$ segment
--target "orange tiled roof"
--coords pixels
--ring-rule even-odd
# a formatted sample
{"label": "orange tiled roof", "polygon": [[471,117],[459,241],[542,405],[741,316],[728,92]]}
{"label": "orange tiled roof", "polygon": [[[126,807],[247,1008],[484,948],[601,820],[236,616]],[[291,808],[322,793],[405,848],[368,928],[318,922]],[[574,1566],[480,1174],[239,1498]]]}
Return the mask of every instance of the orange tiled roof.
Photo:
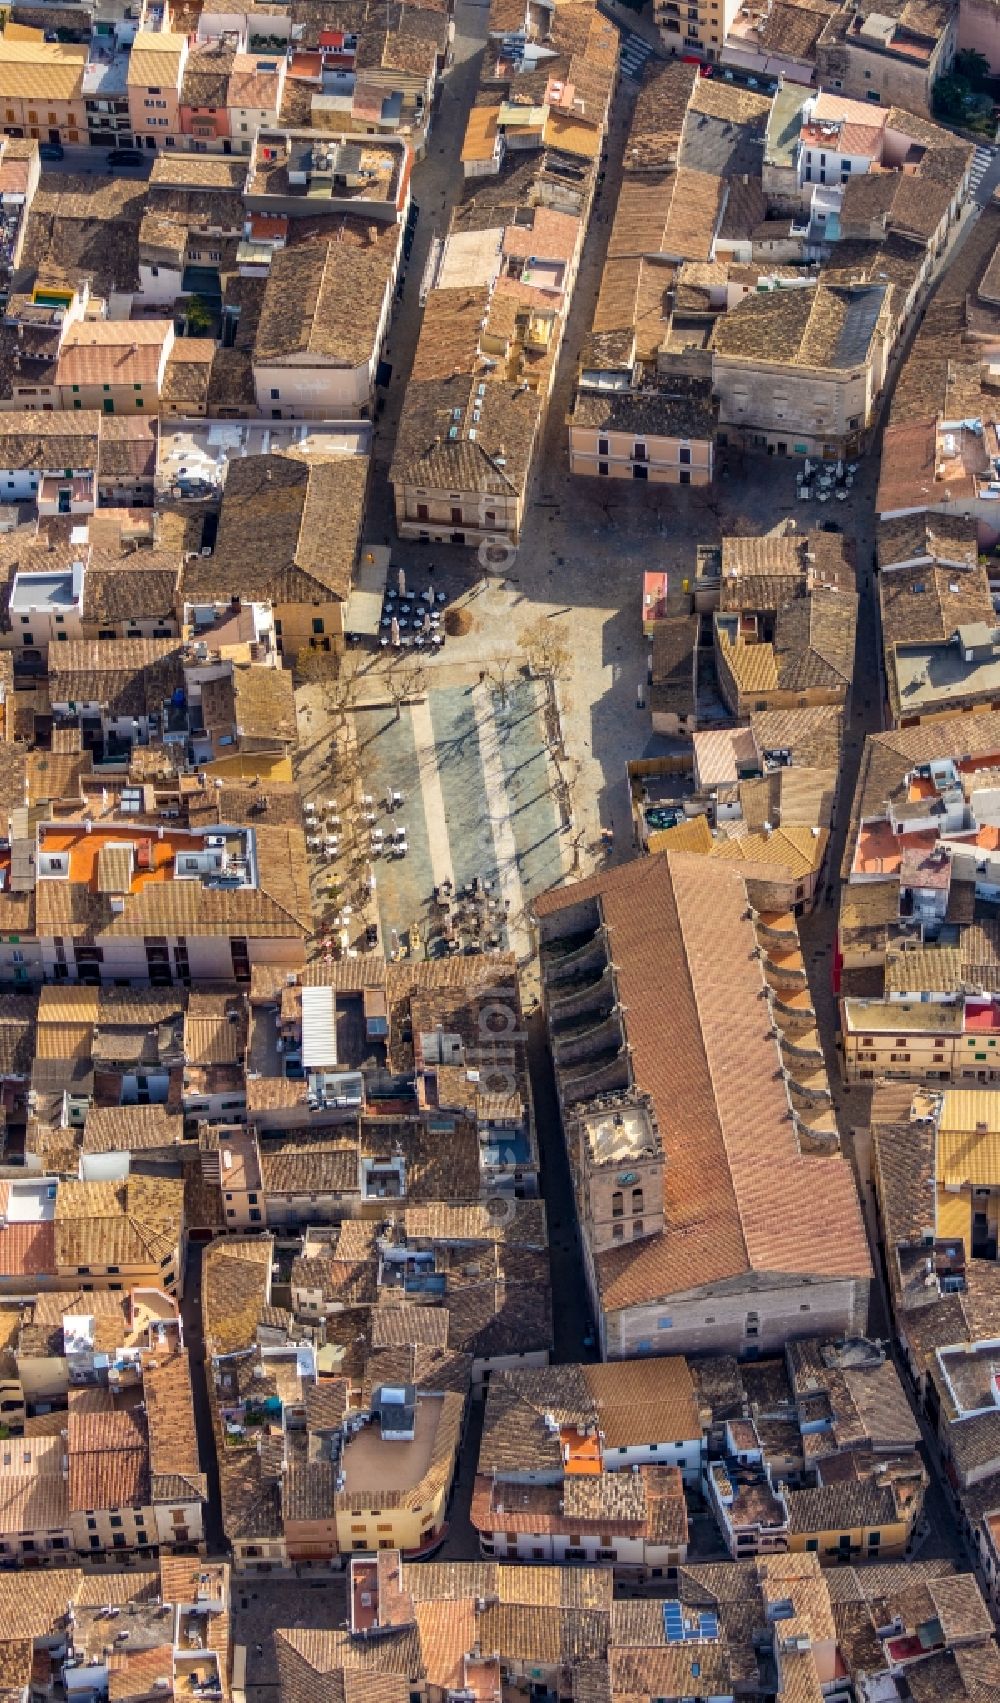
{"label": "orange tiled roof", "polygon": [[54,1226],[52,1222],[36,1223],[13,1223],[0,1229],[0,1276],[27,1276],[53,1272],[55,1268]]}
{"label": "orange tiled roof", "polygon": [[[606,1308],[624,1308],[752,1271],[867,1279],[871,1267],[853,1179],[845,1159],[805,1156],[799,1151],[774,1043],[761,1016],[763,979],[748,911],[746,881],[737,871],[693,857],[675,855],[643,859],[543,896],[535,905],[540,918],[590,896],[597,897],[610,938],[637,1086],[652,1094],[664,1150],[664,1232],[597,1256],[599,1283]],[[663,1044],[667,1021],[671,1042]]]}
{"label": "orange tiled roof", "polygon": [[157,377],[164,344],[171,330],[171,321],[88,321],[75,323],[66,334],[58,358],[55,381],[58,385],[106,383],[117,384],[153,383]]}

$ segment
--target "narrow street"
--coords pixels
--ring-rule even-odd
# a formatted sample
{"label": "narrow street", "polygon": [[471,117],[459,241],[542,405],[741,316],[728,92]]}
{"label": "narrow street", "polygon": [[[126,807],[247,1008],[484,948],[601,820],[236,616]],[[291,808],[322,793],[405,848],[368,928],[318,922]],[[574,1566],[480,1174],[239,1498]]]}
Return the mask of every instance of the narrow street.
{"label": "narrow street", "polygon": [[185,1341],[190,1367],[195,1420],[201,1466],[207,1480],[208,1497],[205,1509],[205,1535],[209,1557],[228,1553],[222,1522],[220,1479],[207,1385],[201,1307],[201,1279],[204,1244],[189,1243],[181,1312]]}
{"label": "narrow street", "polygon": [[528,1017],[528,1057],[540,1158],[540,1186],[545,1200],[551,1272],[555,1363],[582,1362],[599,1358],[594,1323],[583,1270],[583,1260],[568,1157],[562,1132],[554,1075],[542,1011],[540,1006]]}
{"label": "narrow street", "polygon": [[479,1539],[470,1519],[471,1502],[478,1462],[482,1434],[485,1404],[470,1399],[467,1408],[465,1429],[449,1506],[447,1537],[432,1559],[442,1561],[475,1561],[480,1559]]}

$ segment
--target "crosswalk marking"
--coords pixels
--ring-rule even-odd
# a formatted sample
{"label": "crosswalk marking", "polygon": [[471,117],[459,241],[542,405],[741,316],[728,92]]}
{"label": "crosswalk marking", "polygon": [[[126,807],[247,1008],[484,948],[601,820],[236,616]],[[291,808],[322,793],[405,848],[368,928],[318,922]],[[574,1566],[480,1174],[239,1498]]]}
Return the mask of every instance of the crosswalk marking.
{"label": "crosswalk marking", "polygon": [[993,150],[981,145],[976,147],[970,172],[970,189],[974,194],[993,163]]}
{"label": "crosswalk marking", "polygon": [[644,39],[633,32],[622,32],[620,44],[620,67],[624,74],[636,81],[641,80],[645,66],[652,54],[652,48]]}
{"label": "crosswalk marking", "polygon": [[600,7],[600,0],[599,7],[616,27],[619,33],[619,64],[623,73],[636,82],[641,81],[646,64],[654,51],[653,47],[640,35],[624,26],[607,5]]}

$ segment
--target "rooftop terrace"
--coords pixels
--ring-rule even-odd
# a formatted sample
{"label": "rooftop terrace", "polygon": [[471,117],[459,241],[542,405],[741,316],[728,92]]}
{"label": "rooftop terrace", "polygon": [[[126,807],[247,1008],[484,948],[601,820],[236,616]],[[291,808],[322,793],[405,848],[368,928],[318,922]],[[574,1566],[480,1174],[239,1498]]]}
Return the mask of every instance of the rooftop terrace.
{"label": "rooftop terrace", "polygon": [[376,1420],[366,1425],[344,1446],[341,1462],[345,1490],[349,1493],[385,1490],[403,1492],[413,1489],[424,1477],[430,1465],[442,1412],[441,1402],[434,1397],[420,1396],[416,1402],[414,1436],[410,1441],[386,1440]]}

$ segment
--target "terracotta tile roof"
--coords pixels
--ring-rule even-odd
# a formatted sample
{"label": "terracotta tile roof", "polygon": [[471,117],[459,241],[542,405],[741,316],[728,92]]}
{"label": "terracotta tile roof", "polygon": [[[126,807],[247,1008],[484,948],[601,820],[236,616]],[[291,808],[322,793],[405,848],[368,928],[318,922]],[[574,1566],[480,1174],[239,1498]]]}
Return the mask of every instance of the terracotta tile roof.
{"label": "terracotta tile roof", "polygon": [[356,1193],[360,1190],[358,1144],[345,1141],[306,1141],[299,1145],[291,1144],[277,1151],[261,1153],[261,1173],[263,1187],[268,1194],[297,1194],[317,1192]]}
{"label": "terracotta tile roof", "polygon": [[[22,1472],[0,1473],[0,1512],[5,1532],[65,1532],[69,1526],[69,1501],[66,1478],[60,1467],[63,1449],[62,1438],[45,1439],[55,1445],[56,1463],[47,1467],[41,1464]],[[34,1439],[33,1451],[40,1447],[42,1439]]]}
{"label": "terracotta tile roof", "polygon": [[227,1239],[211,1244],[204,1257],[203,1276],[203,1314],[206,1346],[209,1354],[220,1354],[246,1347],[254,1340],[261,1309],[269,1299],[272,1243],[268,1236],[249,1240]]}
{"label": "terracotta tile roof", "polygon": [[155,616],[169,620],[173,618],[176,591],[180,569],[180,556],[169,558],[166,552],[149,550],[107,566],[98,560],[91,561],[85,569],[83,595],[83,620],[101,625],[115,624]]}
{"label": "terracotta tile roof", "polygon": [[305,1404],[307,1430],[314,1433],[327,1430],[338,1431],[350,1405],[350,1381],[344,1378],[330,1378],[321,1380],[306,1387]]}
{"label": "terracotta tile roof", "polygon": [[881,1484],[871,1480],[849,1480],[800,1489],[790,1489],[785,1492],[789,1513],[789,1532],[795,1534],[848,1530],[856,1526],[879,1529],[899,1522],[899,1505],[891,1484]]}
{"label": "terracotta tile roof", "polygon": [[145,1703],[146,1699],[172,1696],[173,1687],[166,1691],[161,1683],[164,1678],[171,1679],[173,1670],[173,1648],[167,1643],[158,1647],[125,1651],[112,1657],[109,1663],[108,1687],[110,1703]]}
{"label": "terracotta tile roof", "polygon": [[42,1639],[50,1637],[54,1628],[65,1614],[68,1602],[78,1599],[83,1577],[80,1568],[55,1566],[50,1570],[45,1569],[0,1575],[0,1637],[5,1641],[18,1638]]}
{"label": "terracotta tile roof", "polygon": [[[747,573],[725,580],[722,606],[729,619],[716,618],[715,639],[727,693],[756,693],[774,691],[803,692],[813,689],[843,693],[852,678],[858,603],[857,594],[844,583],[852,574],[848,565],[839,572],[831,564],[831,579],[812,586],[790,575]],[[769,643],[748,641],[732,618],[731,610],[775,610],[773,640]]]}
{"label": "terracotta tile roof", "polygon": [[281,1503],[283,1519],[287,1522],[329,1521],[333,1518],[336,1481],[336,1468],[331,1460],[303,1460],[288,1464],[281,1483]]}
{"label": "terracotta tile roof", "polygon": [[240,739],[265,741],[273,745],[298,743],[294,688],[290,670],[252,665],[235,667],[232,677],[232,700],[235,721]]}
{"label": "terracotta tile roof", "polygon": [[698,642],[699,622],[696,616],[684,616],[658,622],[654,630],[652,652],[652,681],[650,689],[650,707],[653,712],[675,713],[681,716],[691,715],[695,706],[695,654]]}
{"label": "terracotta tile roof", "polygon": [[472,1356],[452,1350],[411,1343],[393,1347],[371,1348],[368,1353],[362,1386],[362,1401],[370,1404],[375,1390],[382,1384],[413,1384],[418,1390],[454,1395],[464,1402],[469,1395],[472,1369]]}
{"label": "terracotta tile roof", "polygon": [[904,422],[891,421],[884,435],[883,455],[877,499],[877,508],[880,515],[892,515],[894,511],[918,507],[922,503],[946,500],[949,487],[935,482],[936,454],[936,430],[934,417],[929,416],[923,419]]}
{"label": "terracotta tile roof", "polygon": [[[492,374],[478,361],[479,332],[490,301],[486,288],[436,288],[429,295],[399,428],[391,473],[393,481],[505,495],[520,488],[526,475],[540,415],[540,398],[533,392]],[[462,428],[451,438],[457,408]],[[473,396],[480,420],[472,426]],[[477,396],[477,383],[483,383],[484,396]]]}
{"label": "terracotta tile roof", "polygon": [[601,1611],[580,1609],[569,1616],[561,1607],[515,1602],[502,1602],[494,1606],[489,1606],[479,1618],[480,1636],[483,1647],[502,1650],[508,1658],[520,1662],[570,1667],[581,1659],[594,1658],[605,1652],[607,1634],[607,1616]]}
{"label": "terracotta tile roof", "polygon": [[30,1076],[31,1061],[35,1050],[37,1001],[26,995],[7,994],[0,996],[0,1077],[20,1078]]}
{"label": "terracotta tile roof", "polygon": [[375,1308],[372,1315],[371,1348],[393,1347],[411,1343],[434,1347],[444,1347],[448,1341],[449,1319],[448,1309],[442,1307],[385,1305]]}
{"label": "terracotta tile roof", "polygon": [[68,466],[78,472],[96,470],[98,458],[98,444],[103,422],[97,411],[87,410],[70,415],[56,413],[41,415],[20,432],[11,426],[11,416],[0,416],[0,468],[62,471]]}
{"label": "terracotta tile roof", "polygon": [[[277,603],[344,601],[349,594],[360,536],[369,469],[367,457],[300,458],[293,454],[248,457],[229,464],[215,553],[186,562],[182,589],[187,600],[218,596],[228,600],[236,575],[246,597],[266,598]],[[266,560],[255,546],[264,534],[270,539]]]}
{"label": "terracotta tile roof", "polygon": [[852,286],[831,286],[821,282],[813,288],[750,295],[716,320],[711,342],[715,356],[723,362],[727,356],[830,370],[847,370],[863,366],[868,361],[888,299],[889,286],[879,283]]}
{"label": "terracotta tile roof", "polygon": [[280,1498],[277,1480],[264,1476],[261,1455],[255,1449],[223,1450],[219,1464],[224,1528],[229,1541],[279,1538],[282,1533]]}
{"label": "terracotta tile roof", "polygon": [[461,1692],[465,1684],[464,1661],[477,1641],[476,1611],[474,1598],[470,1595],[459,1599],[432,1600],[417,1603],[414,1610],[421,1643],[424,1669],[429,1686]]}
{"label": "terracotta tile roof", "polygon": [[[504,1211],[490,1209],[490,1204],[458,1204],[450,1202],[430,1201],[404,1208],[403,1220],[408,1240],[463,1243],[498,1242],[543,1249],[547,1246],[547,1232],[543,1204],[537,1201],[504,1202]],[[511,1215],[507,1210],[508,1206],[515,1207]]]}
{"label": "terracotta tile roof", "polygon": [[127,1106],[90,1107],[83,1134],[83,1151],[93,1153],[120,1151],[141,1151],[175,1146],[184,1140],[184,1120],[182,1112],[170,1112],[164,1104]]}
{"label": "terracotta tile roof", "polygon": [[251,109],[255,111],[276,112],[279,86],[277,69],[266,69],[275,62],[259,55],[238,53],[235,58],[229,85],[228,102],[230,109]]}
{"label": "terracotta tile roof", "polygon": [[25,100],[52,101],[75,101],[81,98],[83,69],[88,57],[87,47],[76,44],[4,38],[0,43],[0,86],[5,96]]}
{"label": "terracotta tile roof", "polygon": [[970,411],[963,406],[953,415],[947,405],[947,394],[952,373],[958,363],[968,363],[971,352],[966,340],[967,317],[980,282],[992,258],[1000,233],[1000,204],[988,204],[943,281],[943,288],[935,292],[901,373],[892,404],[889,427],[922,421],[944,412],[947,418],[964,418]]}
{"label": "terracotta tile roof", "polygon": [[176,151],[157,152],[154,158],[148,182],[151,189],[170,188],[194,189],[199,188],[220,191],[241,191],[246,177],[246,162],[237,157]]}
{"label": "terracotta tile roof", "polygon": [[992,1642],[995,1629],[975,1575],[969,1573],[935,1578],[927,1585],[947,1644],[979,1639]]}
{"label": "terracotta tile roof", "polygon": [[693,440],[710,440],[714,432],[715,412],[710,397],[709,380],[670,376],[669,392],[606,394],[579,390],[573,402],[573,423],[599,430],[671,435]]}
{"label": "terracotta tile roof", "polygon": [[528,1250],[508,1248],[501,1253],[498,1277],[460,1287],[449,1278],[448,1301],[449,1345],[482,1360],[551,1350],[553,1342],[549,1274],[545,1256]]}
{"label": "terracotta tile roof", "polygon": [[165,342],[172,331],[172,321],[94,321],[75,322],[66,333],[59,352],[55,380],[58,385],[108,383],[113,385],[152,384],[157,380]]}
{"label": "terracotta tile roof", "polygon": [[728,1652],[724,1645],[706,1647],[700,1643],[658,1647],[638,1645],[611,1647],[609,1658],[612,1693],[615,1698],[642,1698],[656,1696],[706,1698],[727,1693],[733,1685]]}
{"label": "terracotta tile roof", "polygon": [[185,62],[180,97],[182,105],[201,108],[224,108],[227,104],[229,78],[235,58],[235,49],[220,42],[191,50]]}
{"label": "terracotta tile roof", "polygon": [[270,266],[254,351],[254,364],[297,363],[309,355],[321,363],[364,366],[373,357],[384,304],[401,236],[399,226],[370,227],[357,221],[345,221],[330,239],[279,249]]}
{"label": "terracotta tile roof", "polygon": [[583,1368],[583,1377],[592,1397],[607,1450],[641,1441],[654,1439],[654,1431],[673,1440],[698,1438],[700,1431],[699,1409],[693,1380],[686,1360],[679,1356],[590,1365]]}
{"label": "terracotta tile roof", "polygon": [[878,562],[880,570],[911,561],[937,561],[959,568],[975,568],[978,560],[978,543],[974,524],[965,517],[925,510],[915,514],[901,516],[879,522],[877,529]]}
{"label": "terracotta tile roof", "polygon": [[628,171],[653,170],[675,163],[688,106],[699,79],[696,66],[688,65],[678,59],[664,63],[651,63],[637,97],[626,147],[625,166]]}
{"label": "terracotta tile roof", "polygon": [[281,1697],[288,1703],[409,1703],[410,1681],[420,1670],[420,1644],[415,1628],[387,1639],[355,1640],[348,1631],[336,1632],[306,1628],[281,1628],[275,1638]]}
{"label": "terracotta tile roof", "polygon": [[[30,1683],[32,1670],[33,1644],[31,1638],[20,1638],[4,1642],[0,1649],[0,1685],[6,1691],[14,1690],[19,1697]],[[23,1529],[7,1527],[4,1529]]]}
{"label": "terracotta tile roof", "polygon": [[21,1223],[8,1224],[0,1228],[0,1277],[31,1276],[54,1272],[56,1267],[54,1226],[50,1221],[37,1224]]}
{"label": "terracotta tile roof", "polygon": [[102,416],[98,466],[99,480],[109,480],[118,477],[152,480],[154,474],[158,427],[155,419],[138,416]]}
{"label": "terracotta tile roof", "polygon": [[[564,905],[595,897],[610,935],[636,1084],[653,1095],[664,1153],[664,1233],[596,1257],[603,1302],[608,1309],[640,1304],[677,1291],[758,1270],[867,1279],[870,1266],[852,1175],[844,1159],[807,1156],[799,1153],[773,1044],[757,1018],[762,972],[753,954],[754,932],[747,915],[745,883],[698,858],[648,858],[543,896],[534,906],[542,924]],[[659,1012],[671,1009],[675,1045],[666,1053],[660,1044]],[[776,1217],[771,1177],[781,1172],[781,1213]],[[685,1106],[684,1135],[676,1125],[676,1106]],[[835,1241],[823,1233],[832,1221],[839,1226]],[[718,978],[718,963],[728,965],[724,985]]]}
{"label": "terracotta tile roof", "polygon": [[924,563],[913,567],[898,568],[880,574],[878,583],[884,642],[888,656],[895,643],[942,642],[951,638],[958,626],[980,622],[993,626],[994,612],[986,569],[977,565],[963,568],[933,563]]}
{"label": "terracotta tile roof", "polygon": [[135,290],[139,287],[138,234],[146,197],[146,183],[113,176],[102,178],[89,174],[57,174],[50,180],[44,174],[32,204],[23,259],[25,267],[47,279],[65,280],[78,287],[86,281],[94,294],[103,295],[112,290]]}
{"label": "terracotta tile roof", "polygon": [[178,33],[146,30],[137,32],[131,47],[127,77],[128,88],[144,89],[165,84],[178,89],[182,62],[187,48],[186,36]]}
{"label": "terracotta tile roof", "polygon": [[256,827],[259,885],[226,889],[205,887],[193,881],[172,879],[149,883],[129,896],[121,913],[111,910],[110,901],[79,882],[41,881],[38,885],[39,931],[91,939],[114,934],[237,934],[254,938],[303,938],[313,927],[304,836],[299,828],[269,825]]}
{"label": "terracotta tile roof", "polygon": [[165,365],[160,395],[164,402],[183,403],[196,408],[203,408],[207,399],[216,346],[211,339],[185,338],[176,341]]}
{"label": "terracotta tile roof", "polygon": [[148,1505],[150,1500],[149,1448],[145,1425],[138,1414],[125,1410],[78,1411],[72,1405],[68,1417],[69,1505],[72,1511],[113,1510],[126,1507],[138,1508]]}
{"label": "terracotta tile roof", "polygon": [[628,256],[662,256],[678,260],[709,261],[725,195],[723,180],[704,172],[683,168],[675,171],[627,175],[623,181],[608,247],[608,258],[619,259]]}
{"label": "terracotta tile roof", "polygon": [[184,681],[179,639],[122,638],[110,640],[71,639],[53,649],[49,675],[51,701],[96,702],[112,716],[142,716],[154,709],[159,711],[169,694]]}
{"label": "terracotta tile roof", "polygon": [[157,1493],[157,1480],[183,1479],[201,1496],[206,1496],[205,1480],[201,1470],[195,1422],[190,1363],[185,1353],[164,1355],[158,1352],[143,1355],[142,1384],[148,1434],[149,1466],[152,1477],[154,1498]]}
{"label": "terracotta tile roof", "polygon": [[181,1238],[183,1183],[177,1178],[132,1176],[124,1183],[64,1181],[57,1191],[54,1226],[55,1249],[58,1268],[86,1265],[157,1266],[177,1250]]}
{"label": "terracotta tile roof", "polygon": [[551,1414],[559,1425],[582,1429],[596,1424],[596,1405],[586,1378],[586,1368],[579,1366],[552,1366],[495,1372],[488,1386],[478,1469],[487,1475],[518,1473],[531,1461],[561,1474],[563,1461],[562,1444],[558,1431],[552,1432],[546,1423],[546,1414]]}
{"label": "terracotta tile roof", "polygon": [[184,1022],[184,1057],[189,1065],[232,1063],[242,1059],[246,1046],[247,1018],[245,1003],[241,994],[228,989],[220,992],[194,989],[189,992]]}

